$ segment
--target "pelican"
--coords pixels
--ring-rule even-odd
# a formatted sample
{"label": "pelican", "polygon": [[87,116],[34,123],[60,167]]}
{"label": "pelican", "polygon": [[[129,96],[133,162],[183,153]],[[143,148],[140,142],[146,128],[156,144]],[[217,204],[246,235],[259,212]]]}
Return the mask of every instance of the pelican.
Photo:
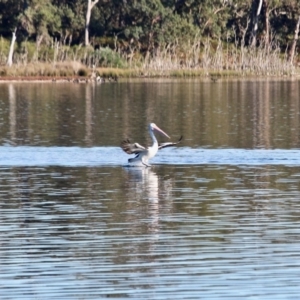
{"label": "pelican", "polygon": [[126,139],[121,142],[121,149],[128,154],[133,154],[137,155],[133,158],[131,158],[127,161],[130,163],[137,162],[143,163],[142,164],[147,167],[151,167],[148,161],[155,156],[158,151],[159,150],[168,147],[177,145],[182,139],[182,135],[180,138],[177,142],[168,142],[160,144],[158,144],[158,142],[154,134],[154,131],[156,131],[169,138],[171,138],[155,124],[151,122],[148,126],[148,130],[153,143],[150,147],[146,148],[141,145],[137,143],[131,143],[129,139]]}

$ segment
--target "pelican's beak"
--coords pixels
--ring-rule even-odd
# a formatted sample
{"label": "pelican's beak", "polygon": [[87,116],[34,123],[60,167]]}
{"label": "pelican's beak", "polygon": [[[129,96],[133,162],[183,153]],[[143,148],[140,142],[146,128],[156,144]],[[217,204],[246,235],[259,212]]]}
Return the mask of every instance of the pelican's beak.
{"label": "pelican's beak", "polygon": [[155,129],[157,131],[170,139],[169,135],[167,134],[161,129],[156,125],[154,124],[152,124],[153,129]]}

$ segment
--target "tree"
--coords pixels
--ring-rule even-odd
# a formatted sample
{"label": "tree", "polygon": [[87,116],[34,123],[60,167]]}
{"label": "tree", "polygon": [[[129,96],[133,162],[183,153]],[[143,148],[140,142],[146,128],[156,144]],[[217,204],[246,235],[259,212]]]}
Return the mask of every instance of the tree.
{"label": "tree", "polygon": [[16,27],[18,27],[19,22],[19,18],[25,5],[23,1],[15,0],[1,0],[0,3],[0,35],[6,37],[6,38],[10,38],[12,32],[14,32]]}
{"label": "tree", "polygon": [[57,13],[60,19],[60,28],[58,28],[61,41],[65,44],[68,39],[69,44],[71,43],[78,44],[81,42],[81,38],[83,38],[85,23],[85,13],[83,13],[86,9],[86,0],[52,0],[52,5],[57,7]]}
{"label": "tree", "polygon": [[44,1],[36,0],[31,0],[30,5],[24,11],[21,15],[19,19],[20,21],[20,25],[27,34],[35,37],[37,45],[38,47],[43,41],[50,42],[51,38],[58,34],[60,30],[61,22],[57,6],[52,5],[51,0],[42,0]]}
{"label": "tree", "polygon": [[251,42],[251,47],[256,46],[257,40],[257,33],[258,29],[259,15],[260,17],[263,1],[264,0],[253,0],[252,13],[252,23]]}
{"label": "tree", "polygon": [[25,7],[26,3],[22,3],[21,1],[13,0],[9,1],[5,0],[0,1],[0,11],[5,13],[0,14],[0,19],[2,23],[2,26],[0,26],[0,33],[2,34],[3,33],[5,37],[9,34],[12,34],[11,42],[10,44],[9,51],[6,63],[10,67],[13,63],[13,57],[16,39],[17,38],[16,34],[19,23],[19,19],[23,8]]}
{"label": "tree", "polygon": [[13,60],[14,46],[16,39],[16,34],[17,28],[15,28],[15,29],[12,33],[12,38],[9,51],[7,62],[7,65],[10,66],[13,64]]}
{"label": "tree", "polygon": [[88,46],[89,44],[89,28],[91,16],[91,12],[93,8],[99,1],[100,0],[93,0],[95,1],[90,0],[86,0],[88,1],[87,4],[86,20],[85,27],[85,46]]}
{"label": "tree", "polygon": [[[227,30],[227,26],[230,15],[230,9],[234,4],[235,0],[228,1],[212,0],[195,0],[191,1],[179,0],[177,1],[173,0],[173,9],[182,19],[191,20],[194,25],[198,27],[202,35],[207,37],[219,39]],[[170,5],[171,5],[171,0],[163,0]]]}
{"label": "tree", "polygon": [[292,42],[292,43],[289,53],[289,61],[292,65],[294,59],[296,46],[298,39],[300,23],[300,14],[298,17],[298,20],[295,27],[294,38]]}
{"label": "tree", "polygon": [[153,0],[0,0],[0,35],[5,38],[18,43],[18,48],[23,40],[35,41],[38,47],[41,43],[49,45],[54,39],[63,43],[76,44],[83,42],[87,46],[92,42],[90,36],[95,36],[95,43],[104,43],[111,46],[115,45],[131,51],[139,51],[143,54],[148,53],[153,53],[162,46],[175,45],[182,49],[196,38],[200,42],[202,37],[209,38],[209,40],[244,44],[250,46],[258,46],[264,43],[268,48],[275,44],[270,42],[275,40],[284,52],[289,46],[291,57],[296,50],[298,36],[296,32],[300,11],[299,0]]}

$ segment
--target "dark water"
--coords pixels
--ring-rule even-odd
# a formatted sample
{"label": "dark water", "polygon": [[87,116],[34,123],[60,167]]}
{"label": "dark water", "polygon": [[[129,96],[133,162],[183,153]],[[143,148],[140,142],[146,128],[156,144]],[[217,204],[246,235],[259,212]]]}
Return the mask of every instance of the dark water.
{"label": "dark water", "polygon": [[299,132],[300,112],[300,84],[298,80],[264,80],[257,81],[235,80],[228,82],[217,82],[193,80],[186,81],[164,80],[122,82],[115,84],[107,84],[95,86],[82,84],[54,84],[50,83],[38,84],[0,84],[0,142],[18,145],[57,146],[118,146],[121,137],[131,137],[142,143],[148,142],[147,124],[154,121],[174,139],[184,134],[184,146],[212,148],[262,148],[267,149],[276,148],[287,149],[300,147]]}
{"label": "dark water", "polygon": [[[108,298],[143,299],[297,299],[299,294],[300,254],[300,198],[299,81],[293,80],[227,81],[198,81],[153,80],[112,83],[95,86],[82,84],[31,84],[17,83],[0,85],[0,299],[97,299]],[[127,168],[127,155],[118,148],[121,139],[128,136],[143,144],[149,141],[146,130],[147,122],[155,122],[175,140],[182,134],[185,138],[179,148],[166,148],[155,157],[151,168]]]}

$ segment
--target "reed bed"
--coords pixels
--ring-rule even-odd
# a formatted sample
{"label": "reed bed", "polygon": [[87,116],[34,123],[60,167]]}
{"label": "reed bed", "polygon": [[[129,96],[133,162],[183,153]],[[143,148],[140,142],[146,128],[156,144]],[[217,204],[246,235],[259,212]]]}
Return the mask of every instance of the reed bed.
{"label": "reed bed", "polygon": [[115,50],[105,47],[98,49],[90,47],[62,45],[54,40],[50,47],[36,47],[35,43],[24,42],[15,51],[12,67],[6,66],[9,42],[0,37],[0,76],[27,77],[39,76],[52,77],[66,77],[79,76],[88,77],[96,74],[105,77],[163,77],[167,76],[180,77],[213,76],[249,76],[253,75],[264,76],[290,76],[297,73],[295,66],[289,62],[285,53],[281,53],[279,46],[274,42],[267,46],[263,45],[255,48],[242,45],[226,44],[220,40],[212,42],[208,39],[202,40],[196,36],[194,40],[181,46],[179,42],[157,47],[154,51],[149,51],[143,56],[132,48],[128,51]]}
{"label": "reed bed", "polygon": [[208,39],[201,48],[200,43],[196,44],[191,47],[180,50],[175,46],[170,46],[158,49],[155,53],[152,58],[145,61],[142,67],[148,75],[155,73],[160,75],[185,76],[212,76],[216,74],[219,76],[257,75],[280,76],[293,75],[297,72],[295,66],[288,61],[286,54],[282,54],[279,47],[275,44],[268,47],[263,46],[255,48],[251,48],[243,46],[234,48],[231,44],[226,50],[220,40],[214,47]]}

